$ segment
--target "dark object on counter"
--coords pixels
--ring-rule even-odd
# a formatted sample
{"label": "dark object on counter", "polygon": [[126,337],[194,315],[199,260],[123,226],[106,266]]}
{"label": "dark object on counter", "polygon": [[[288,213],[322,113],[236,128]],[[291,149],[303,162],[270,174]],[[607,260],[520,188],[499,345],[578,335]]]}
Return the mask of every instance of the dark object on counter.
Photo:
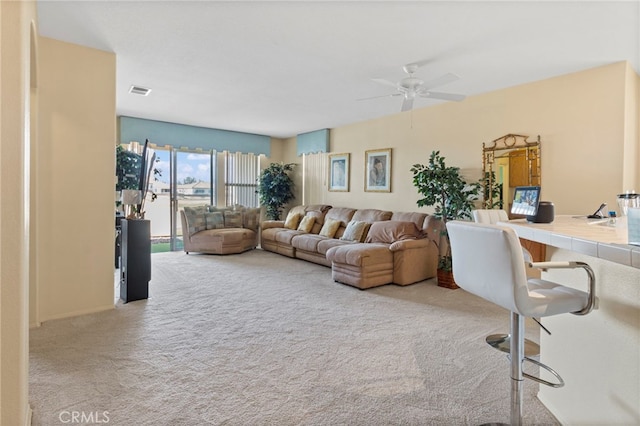
{"label": "dark object on counter", "polygon": [[527,222],[540,223],[549,223],[553,222],[554,218],[554,204],[549,201],[540,201],[538,206],[538,210],[536,214],[531,216],[526,216]]}

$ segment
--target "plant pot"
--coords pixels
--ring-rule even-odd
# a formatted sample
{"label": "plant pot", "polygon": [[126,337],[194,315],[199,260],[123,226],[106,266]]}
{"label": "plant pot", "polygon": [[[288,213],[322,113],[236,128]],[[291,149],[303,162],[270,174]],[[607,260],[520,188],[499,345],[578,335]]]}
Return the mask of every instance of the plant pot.
{"label": "plant pot", "polygon": [[450,289],[457,289],[460,287],[455,283],[452,271],[446,271],[438,268],[437,273],[437,280],[438,286]]}

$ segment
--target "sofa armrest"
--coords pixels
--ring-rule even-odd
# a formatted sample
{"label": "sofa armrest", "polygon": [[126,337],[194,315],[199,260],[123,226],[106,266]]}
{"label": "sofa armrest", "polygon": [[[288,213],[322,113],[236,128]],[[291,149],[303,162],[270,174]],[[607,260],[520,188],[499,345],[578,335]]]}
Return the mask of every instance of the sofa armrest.
{"label": "sofa armrest", "polygon": [[436,244],[433,241],[427,238],[421,239],[409,239],[397,241],[393,243],[389,246],[389,250],[393,252],[412,249],[419,249],[427,247],[432,244]]}
{"label": "sofa armrest", "polygon": [[261,226],[262,230],[273,228],[284,228],[284,223],[286,222],[279,220],[267,220],[262,222],[261,221]]}
{"label": "sofa armrest", "polygon": [[389,246],[389,250],[393,253],[394,260],[393,283],[400,285],[406,285],[421,281],[436,276],[438,260],[438,248],[434,241],[427,238],[415,240],[411,239],[396,241]]}
{"label": "sofa armrest", "polygon": [[183,236],[186,235],[188,239],[190,236],[188,228],[188,220],[184,211],[180,209],[179,213],[180,213],[182,229]]}

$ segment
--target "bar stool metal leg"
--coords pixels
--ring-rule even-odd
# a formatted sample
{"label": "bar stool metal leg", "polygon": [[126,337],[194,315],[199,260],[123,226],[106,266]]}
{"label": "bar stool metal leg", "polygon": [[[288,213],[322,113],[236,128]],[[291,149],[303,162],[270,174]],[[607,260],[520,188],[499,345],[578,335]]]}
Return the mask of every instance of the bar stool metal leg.
{"label": "bar stool metal leg", "polygon": [[511,344],[510,348],[511,368],[511,404],[510,421],[512,426],[520,426],[522,423],[523,383],[523,373],[524,345],[524,317],[514,312],[511,312]]}

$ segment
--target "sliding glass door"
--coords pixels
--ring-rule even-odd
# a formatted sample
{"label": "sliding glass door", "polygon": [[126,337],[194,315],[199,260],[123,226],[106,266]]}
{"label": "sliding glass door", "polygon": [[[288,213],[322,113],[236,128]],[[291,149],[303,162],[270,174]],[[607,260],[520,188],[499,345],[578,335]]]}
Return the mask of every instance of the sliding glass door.
{"label": "sliding glass door", "polygon": [[152,252],[183,250],[182,238],[183,232],[179,214],[179,210],[186,206],[214,204],[215,195],[214,164],[215,153],[191,152],[185,150],[156,148],[156,154],[158,161],[154,167],[160,171],[160,175],[150,186],[151,191],[157,195],[155,201],[147,200],[145,208],[146,212],[145,217],[151,220]]}
{"label": "sliding glass door", "polygon": [[[167,251],[178,251],[183,249],[183,231],[180,216],[180,211],[186,206],[217,205],[219,202],[227,206],[242,205],[246,207],[255,207],[259,205],[256,190],[260,167],[259,156],[249,153],[225,153],[220,156],[221,170],[220,182],[215,182],[218,175],[216,168],[216,152],[190,151],[182,149],[165,149],[155,147],[157,161],[155,167],[160,173],[156,180],[150,183],[150,191],[156,195],[155,201],[151,201],[151,193],[145,204],[146,218],[151,220],[152,252]],[[218,196],[216,188],[222,191]]]}
{"label": "sliding glass door", "polygon": [[172,225],[171,250],[183,250],[183,231],[179,211],[186,206],[197,206],[215,204],[215,152],[204,153],[200,152],[191,152],[179,150],[174,150],[172,167],[171,210]]}

